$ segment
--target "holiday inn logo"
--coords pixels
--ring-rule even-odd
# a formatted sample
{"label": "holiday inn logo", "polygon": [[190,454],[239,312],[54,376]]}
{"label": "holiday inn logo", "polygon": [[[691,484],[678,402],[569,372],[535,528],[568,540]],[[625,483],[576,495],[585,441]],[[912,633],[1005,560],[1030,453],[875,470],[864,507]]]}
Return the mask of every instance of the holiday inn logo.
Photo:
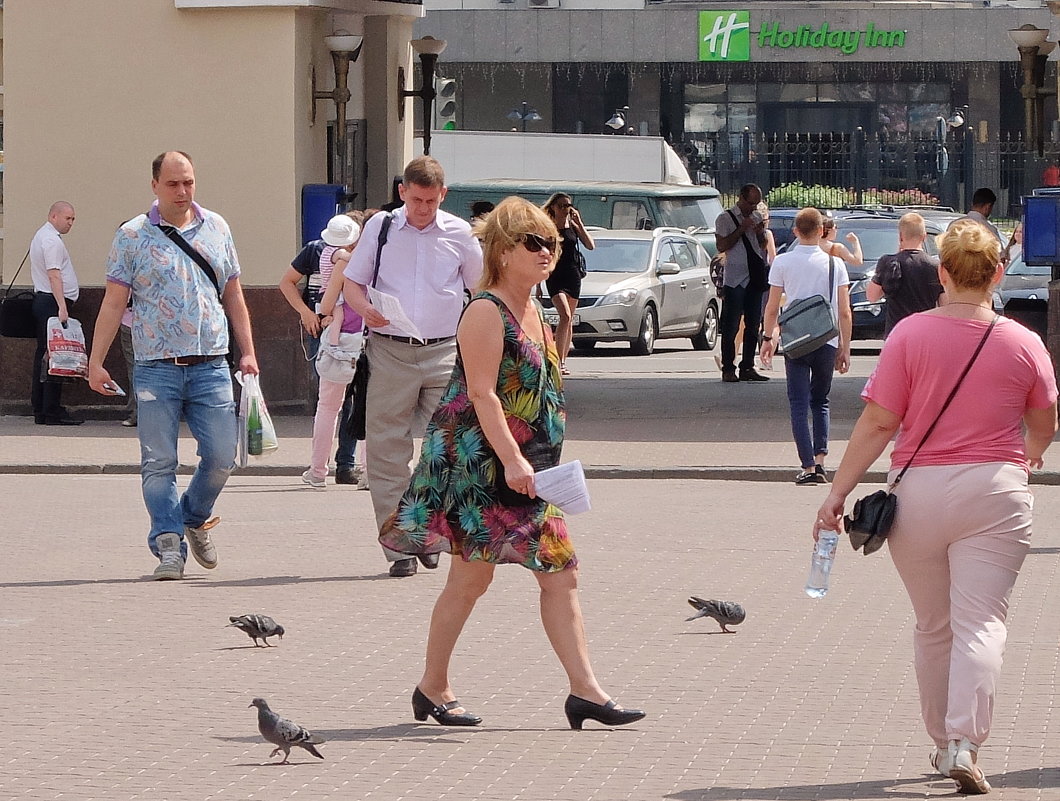
{"label": "holiday inn logo", "polygon": [[878,28],[870,21],[863,30],[833,30],[827,21],[817,26],[799,25],[794,29],[783,29],[778,21],[762,23],[756,35],[751,30],[750,12],[746,11],[700,11],[699,16],[699,61],[749,61],[752,36],[756,38],[759,49],[772,48],[788,49],[792,48],[833,49],[846,56],[855,53],[862,47],[883,48],[904,47],[906,31],[902,30],[886,30]]}
{"label": "holiday inn logo", "polygon": [[750,15],[748,11],[701,11],[699,15],[699,61],[750,61]]}

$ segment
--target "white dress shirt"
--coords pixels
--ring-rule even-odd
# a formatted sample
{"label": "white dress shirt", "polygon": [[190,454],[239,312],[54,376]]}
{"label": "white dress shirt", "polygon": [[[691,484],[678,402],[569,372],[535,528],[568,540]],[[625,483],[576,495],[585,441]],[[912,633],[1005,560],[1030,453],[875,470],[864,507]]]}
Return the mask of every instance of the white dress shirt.
{"label": "white dress shirt", "polygon": [[[381,255],[376,290],[397,296],[405,312],[426,340],[454,336],[464,303],[464,288],[473,289],[479,282],[483,268],[482,250],[468,223],[452,214],[439,210],[434,223],[421,230],[408,223],[405,207],[393,211],[393,220]],[[372,283],[379,232],[386,215],[379,213],[366,222],[360,239],[344,272],[345,277],[367,287]],[[372,330],[382,334],[405,336],[409,334],[390,325]]]}
{"label": "white dress shirt", "polygon": [[52,295],[52,290],[48,274],[49,270],[59,270],[62,276],[63,294],[71,302],[76,301],[79,295],[79,284],[67,249],[59,233],[49,220],[39,228],[31,241],[30,250],[31,273],[35,291]]}

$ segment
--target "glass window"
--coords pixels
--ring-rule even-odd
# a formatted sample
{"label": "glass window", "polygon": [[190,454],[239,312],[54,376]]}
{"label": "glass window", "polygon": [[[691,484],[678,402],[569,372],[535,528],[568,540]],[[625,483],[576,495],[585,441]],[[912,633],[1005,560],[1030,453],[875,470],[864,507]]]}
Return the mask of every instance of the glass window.
{"label": "glass window", "polygon": [[875,99],[875,85],[866,83],[843,83],[838,85],[839,89],[839,99],[845,101],[871,101]]}
{"label": "glass window", "polygon": [[597,236],[595,240],[595,249],[583,251],[586,261],[587,272],[640,273],[647,269],[650,256],[651,241],[645,240],[609,239]]}
{"label": "glass window", "polygon": [[680,266],[682,270],[690,270],[696,266],[696,261],[692,251],[687,243],[678,241],[671,241],[670,244],[673,250],[674,259]]}
{"label": "glass window", "polygon": [[726,98],[726,84],[686,84],[684,90],[684,94],[686,102],[696,103],[701,102],[724,102]]}
{"label": "glass window", "polygon": [[671,226],[680,228],[701,227],[713,228],[718,215],[722,214],[724,210],[718,198],[699,198],[684,197],[680,198],[662,198],[658,200],[660,215],[659,225]]}
{"label": "glass window", "polygon": [[728,99],[732,102],[756,102],[756,88],[754,84],[731,84],[728,88]]}
{"label": "glass window", "polygon": [[909,117],[909,131],[916,133],[931,133],[935,131],[936,121],[939,116],[947,118],[951,112],[950,106],[946,104],[926,103],[910,104],[908,113]]}
{"label": "glass window", "polygon": [[684,131],[689,132],[716,132],[725,129],[726,123],[725,105],[713,103],[694,103],[685,105],[685,116]]}
{"label": "glass window", "polygon": [[757,132],[757,107],[752,104],[734,103],[729,105],[728,124],[728,130],[731,132],[742,132],[745,127],[750,129],[751,132]]}
{"label": "glass window", "polygon": [[[653,227],[646,205],[640,201],[630,201],[622,200],[614,202],[612,210],[611,228],[621,230],[640,230]],[[593,251],[582,251],[587,253]]]}

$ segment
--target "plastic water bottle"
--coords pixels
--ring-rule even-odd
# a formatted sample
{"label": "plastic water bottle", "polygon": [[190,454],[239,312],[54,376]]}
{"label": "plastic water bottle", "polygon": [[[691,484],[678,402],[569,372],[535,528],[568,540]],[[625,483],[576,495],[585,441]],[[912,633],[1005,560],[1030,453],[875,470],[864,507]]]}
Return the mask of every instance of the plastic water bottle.
{"label": "plastic water bottle", "polygon": [[821,530],[812,558],[810,572],[805,588],[806,594],[813,598],[820,598],[826,595],[829,587],[830,573],[834,559],[839,536],[836,531]]}

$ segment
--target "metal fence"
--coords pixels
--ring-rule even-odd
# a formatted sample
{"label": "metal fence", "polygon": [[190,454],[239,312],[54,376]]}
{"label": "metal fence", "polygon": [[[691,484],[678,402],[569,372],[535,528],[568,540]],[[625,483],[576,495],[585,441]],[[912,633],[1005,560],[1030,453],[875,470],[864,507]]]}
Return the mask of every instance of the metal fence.
{"label": "metal fence", "polygon": [[990,187],[998,195],[995,217],[1020,217],[1021,197],[1048,182],[1047,168],[1060,163],[1060,143],[1045,143],[1040,151],[1020,138],[977,142],[970,130],[955,137],[870,135],[859,129],[848,134],[809,133],[768,136],[745,133],[689,142],[685,146],[692,172],[701,183],[713,183],[725,194],[735,193],[745,183],[753,182],[761,186],[772,206],[815,205],[826,207],[871,203],[903,205],[933,203],[967,211],[975,188]]}

